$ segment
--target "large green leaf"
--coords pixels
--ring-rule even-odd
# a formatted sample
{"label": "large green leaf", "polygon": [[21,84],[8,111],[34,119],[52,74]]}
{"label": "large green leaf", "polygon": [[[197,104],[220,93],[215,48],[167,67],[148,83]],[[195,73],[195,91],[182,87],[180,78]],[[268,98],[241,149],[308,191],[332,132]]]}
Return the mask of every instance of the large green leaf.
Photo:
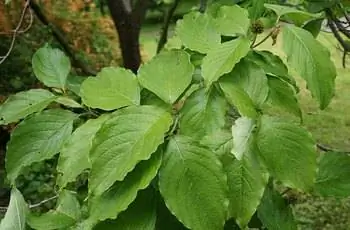
{"label": "large green leaf", "polygon": [[57,180],[57,184],[61,187],[65,187],[67,183],[74,181],[78,175],[82,173],[86,169],[91,168],[91,165],[89,157],[89,153],[92,146],[92,141],[95,136],[96,132],[100,129],[101,125],[109,118],[109,115],[102,115],[100,118],[94,119],[89,120],[81,126],[74,131],[70,139],[64,145],[61,150],[58,162],[57,169],[60,173]]}
{"label": "large green leaf", "polygon": [[114,230],[118,229],[123,230],[155,230],[156,218],[157,220],[156,211],[156,195],[154,189],[146,189],[148,190],[141,191],[138,195],[136,199],[130,206],[127,210],[121,213],[116,220],[108,220],[97,225],[93,230]]}
{"label": "large green leaf", "polygon": [[250,26],[250,21],[249,17],[248,12],[246,9],[242,8],[237,5],[232,5],[234,6],[222,6],[218,11],[216,16],[215,21],[217,28],[217,29],[222,35],[229,36],[242,35],[246,35]]}
{"label": "large green leaf", "polygon": [[261,221],[266,228],[270,230],[298,230],[297,225],[294,219],[291,207],[289,207],[285,200],[280,195],[277,191],[275,191],[268,187],[265,191],[263,198],[259,207],[258,208],[258,216]]}
{"label": "large green leaf", "polygon": [[257,157],[257,149],[251,139],[246,145],[244,155],[241,160],[237,160],[230,154],[226,154],[223,160],[224,168],[227,174],[227,176],[229,191],[228,196],[230,200],[229,212],[231,217],[235,218],[237,224],[243,229],[245,228],[256,210],[264,193],[265,188],[268,180],[268,172],[259,164]]}
{"label": "large green leaf", "polygon": [[90,152],[92,167],[89,180],[89,191],[95,195],[101,194],[107,189],[116,181],[122,181],[129,172],[133,170],[139,161],[149,159],[151,155],[164,140],[164,135],[172,123],[172,117],[167,111],[155,106],[134,106],[122,109],[116,112],[112,118],[103,124],[101,128],[97,133],[93,142],[93,146]]}
{"label": "large green leaf", "polygon": [[71,191],[63,190],[60,194],[57,206],[55,210],[51,210],[39,216],[34,214],[29,215],[27,221],[29,226],[34,229],[39,230],[43,230],[66,229],[69,227],[74,225],[80,217],[80,205],[76,197]]}
{"label": "large green leaf", "polygon": [[227,209],[228,201],[226,195],[227,189],[225,176],[220,162],[213,153],[188,137],[180,136],[175,136],[170,139],[159,174],[159,188],[167,206],[174,215],[187,227],[194,230],[215,230],[223,228],[227,215]]}
{"label": "large green leaf", "polygon": [[21,119],[29,115],[34,113],[39,112],[47,107],[50,103],[54,101],[56,97],[50,92],[46,90],[42,89],[33,89],[28,91],[23,91],[9,97],[0,107],[0,124],[8,124],[14,122],[16,122]]}
{"label": "large green leaf", "polygon": [[288,63],[306,80],[308,88],[314,97],[319,101],[321,110],[322,109],[326,108],[334,94],[334,82],[336,75],[336,70],[334,64],[331,60],[328,50],[324,47],[307,31],[291,25],[287,25],[283,27],[283,47],[284,51],[287,55]]}
{"label": "large green leaf", "polygon": [[236,159],[241,160],[243,157],[244,153],[248,151],[249,145],[250,140],[254,130],[255,130],[256,126],[255,121],[249,118],[245,117],[242,117],[235,120],[235,124],[232,126],[233,146],[232,152]]}
{"label": "large green leaf", "polygon": [[177,22],[176,31],[177,34],[180,38],[183,44],[188,48],[192,50],[197,51],[201,53],[206,53],[210,50],[214,48],[221,43],[221,38],[220,34],[216,30],[215,25],[211,17],[206,14],[202,14],[198,12],[191,12],[193,13],[186,14],[183,19]]}
{"label": "large green leaf", "polygon": [[295,115],[301,118],[302,117],[302,113],[296,96],[294,91],[289,84],[277,78],[270,76],[269,78],[268,76],[269,92],[268,101],[273,105],[278,106],[284,109],[290,113]]}
{"label": "large green leaf", "polygon": [[156,56],[152,60],[145,64],[140,67],[139,74],[139,81],[141,85],[149,90],[154,93],[167,103],[171,104],[175,102],[178,98],[185,90],[189,85],[192,79],[192,75],[194,71],[194,67],[191,63],[189,54],[182,50],[174,50],[170,51],[165,51]]}
{"label": "large green leaf", "polygon": [[242,116],[246,116],[252,118],[256,118],[258,115],[254,104],[252,100],[246,92],[239,86],[232,81],[230,76],[226,76],[222,78],[221,78],[219,82],[221,88],[225,94],[227,99],[228,99],[229,103],[236,107],[238,111]]}
{"label": "large green leaf", "polygon": [[224,127],[225,123],[225,118],[228,107],[227,103],[224,97],[219,94],[215,88],[210,89],[207,93],[203,88],[196,91],[186,100],[184,105],[180,112],[180,132],[185,135],[200,139],[208,133],[211,133],[215,131]]}
{"label": "large green leaf", "polygon": [[100,196],[93,197],[91,201],[90,208],[90,215],[89,219],[93,222],[95,222],[107,219],[115,219],[122,212],[128,209],[128,207],[135,199],[137,195],[138,191],[145,189],[151,182],[156,175],[160,166],[161,162],[161,151],[158,151],[152,155],[150,159],[145,161],[141,161],[132,172],[129,173],[123,181],[116,182],[113,186]]}
{"label": "large green leaf", "polygon": [[244,59],[234,67],[233,71],[226,75],[225,74],[225,78],[231,78],[226,80],[229,81],[245,90],[245,91],[249,96],[252,100],[256,107],[260,107],[266,101],[268,94],[269,89],[268,85],[267,78],[263,69],[258,65],[253,62]]}
{"label": "large green leaf", "polygon": [[223,75],[231,71],[236,64],[245,56],[246,56],[250,48],[250,41],[246,38],[242,37],[228,42],[223,43],[215,49],[211,50],[203,60],[202,69],[202,73],[206,86],[209,87],[212,83],[216,81]]}
{"label": "large green leaf", "polygon": [[69,75],[67,79],[67,89],[69,90],[75,94],[79,96],[80,96],[80,91],[82,83],[86,80],[86,77],[79,76],[73,75]]}
{"label": "large green leaf", "polygon": [[66,83],[67,78],[70,71],[71,67],[69,59],[63,52],[58,49],[54,49],[49,47],[42,47],[33,55],[32,62],[33,69],[34,73],[39,80],[49,87],[53,87],[63,89],[65,89]]}
{"label": "large green leaf", "polygon": [[48,110],[34,116],[20,123],[13,132],[7,147],[6,162],[6,170],[8,178],[12,183],[21,172],[24,167],[36,162],[38,162],[52,157],[59,152],[62,146],[70,137],[73,127],[73,122],[77,115],[69,111],[57,109],[51,109],[53,110]]}
{"label": "large green leaf", "polygon": [[342,197],[346,197],[350,196],[350,155],[345,154],[330,152],[331,153],[326,153],[322,157],[319,163],[319,167],[316,179],[315,191],[323,196]]}
{"label": "large green leaf", "polygon": [[10,202],[6,213],[4,218],[1,220],[0,227],[1,230],[25,230],[26,228],[26,215],[28,211],[28,208],[26,203],[20,191],[15,188],[13,188],[11,192]]}
{"label": "large green leaf", "polygon": [[88,106],[93,108],[97,108],[107,110],[112,110],[131,105],[140,105],[140,91],[138,83],[135,75],[129,70],[123,68],[117,67],[108,67],[103,69],[96,77],[90,77],[85,80],[82,84],[80,94],[84,103]]}
{"label": "large green leaf", "polygon": [[292,20],[295,24],[300,25],[301,25],[305,22],[311,19],[319,17],[321,15],[313,14],[312,14],[308,12],[299,10],[293,7],[279,5],[273,4],[264,4],[265,7],[272,10],[277,14],[278,18],[283,17],[281,16],[286,16],[286,18]]}
{"label": "large green leaf", "polygon": [[306,190],[309,190],[313,185],[316,172],[316,152],[315,143],[310,134],[304,129],[290,122],[285,122],[275,118],[267,116],[263,116],[260,121],[260,125],[257,137],[257,143],[261,152],[261,156],[272,176],[281,181],[286,185],[290,187]]}

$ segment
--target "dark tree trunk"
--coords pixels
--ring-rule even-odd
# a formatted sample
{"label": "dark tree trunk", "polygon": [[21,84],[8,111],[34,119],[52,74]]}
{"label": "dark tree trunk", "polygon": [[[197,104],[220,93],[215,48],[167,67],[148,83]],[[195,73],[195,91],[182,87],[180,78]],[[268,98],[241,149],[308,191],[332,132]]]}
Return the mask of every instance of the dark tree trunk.
{"label": "dark tree trunk", "polygon": [[126,0],[108,0],[107,2],[113,20],[118,33],[120,46],[122,53],[124,67],[129,69],[136,73],[141,63],[140,47],[139,40],[140,31],[142,22],[145,16],[149,1],[150,0],[140,0],[132,7],[130,1]]}

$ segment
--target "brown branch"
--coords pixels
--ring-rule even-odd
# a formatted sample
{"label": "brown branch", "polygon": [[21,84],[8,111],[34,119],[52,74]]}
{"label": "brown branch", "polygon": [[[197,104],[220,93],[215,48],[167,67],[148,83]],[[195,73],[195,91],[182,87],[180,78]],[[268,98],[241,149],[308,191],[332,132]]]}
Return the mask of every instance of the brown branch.
{"label": "brown branch", "polygon": [[157,53],[158,53],[162,50],[166,43],[168,39],[168,33],[171,20],[181,0],[175,0],[171,7],[169,9],[165,14],[164,18],[164,22],[161,33],[160,39],[158,43],[157,49]]}
{"label": "brown branch", "polygon": [[141,28],[141,24],[144,18],[149,4],[149,0],[139,0],[133,8],[132,12],[130,12],[124,7],[120,7],[124,4],[122,0],[108,0],[107,3],[114,23],[119,37],[119,44],[121,49],[124,65],[124,67],[129,69],[136,73],[141,63],[141,59],[139,39],[140,32]]}
{"label": "brown branch", "polygon": [[30,6],[33,11],[37,17],[42,23],[50,28],[53,36],[60,44],[66,53],[70,58],[72,61],[73,66],[82,70],[83,73],[87,75],[96,75],[96,72],[89,68],[87,65],[77,58],[74,52],[70,47],[68,42],[65,38],[64,36],[58,28],[51,22],[49,20],[44,13],[38,4],[33,0],[30,1]]}
{"label": "brown branch", "polygon": [[332,21],[329,17],[328,21],[328,25],[330,28],[335,37],[343,48],[344,49],[343,60],[343,64],[342,62],[344,69],[346,66],[346,56],[347,54],[350,50],[350,45],[345,41],[344,40],[339,33],[335,24],[334,21]]}

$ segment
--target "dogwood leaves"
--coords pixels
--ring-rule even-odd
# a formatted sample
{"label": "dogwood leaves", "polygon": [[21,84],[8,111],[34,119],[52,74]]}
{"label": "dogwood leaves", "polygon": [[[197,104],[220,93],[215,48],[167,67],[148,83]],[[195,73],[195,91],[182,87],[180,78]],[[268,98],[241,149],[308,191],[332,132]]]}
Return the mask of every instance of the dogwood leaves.
{"label": "dogwood leaves", "polygon": [[191,63],[189,54],[183,51],[179,50],[173,51],[167,51],[163,52],[155,57],[150,61],[142,66],[140,67],[138,78],[141,85],[147,89],[154,93],[159,97],[166,102],[170,104],[174,103],[190,84],[192,79],[192,75],[194,71],[194,67]]}
{"label": "dogwood leaves", "polygon": [[105,122],[97,133],[93,142],[93,146],[90,152],[92,167],[89,182],[89,191],[95,195],[99,195],[112,186],[115,181],[123,181],[126,175],[133,170],[138,162],[149,159],[151,155],[164,140],[164,133],[169,130],[172,121],[172,117],[167,111],[155,106],[132,106],[119,110],[114,113],[112,118]]}
{"label": "dogwood leaves", "polygon": [[334,95],[334,88],[335,84],[334,82],[336,75],[336,70],[334,64],[330,59],[330,52],[324,47],[307,31],[292,25],[287,25],[283,27],[283,49],[287,56],[288,63],[306,80],[308,88],[314,97],[319,101],[321,110],[322,109],[326,108]]}
{"label": "dogwood leaves", "polygon": [[69,59],[61,50],[53,48],[46,46],[39,49],[34,55],[32,60],[32,64],[34,73],[39,80],[49,87],[59,88],[64,90],[66,86],[66,82],[71,66]]}
{"label": "dogwood leaves", "polygon": [[10,139],[6,156],[6,167],[8,179],[13,182],[25,166],[28,166],[32,163],[41,161],[52,157],[59,152],[62,146],[70,137],[73,127],[73,122],[77,117],[77,115],[67,110],[54,109],[50,110],[47,110],[20,123],[13,132]]}
{"label": "dogwood leaves", "polygon": [[9,97],[0,107],[0,124],[8,124],[14,122],[24,118],[29,115],[34,113],[39,112],[44,109],[52,102],[56,99],[55,95],[48,91],[43,89],[32,89],[32,90],[20,92],[16,94]]}
{"label": "dogwood leaves", "polygon": [[250,26],[250,21],[249,17],[248,12],[246,9],[242,8],[237,5],[232,5],[234,6],[222,6],[218,11],[215,20],[215,22],[219,32],[223,35],[228,36],[242,35],[246,35]]}
{"label": "dogwood leaves", "polygon": [[227,189],[225,176],[223,172],[221,163],[212,152],[187,137],[181,136],[176,136],[171,138],[166,150],[161,168],[159,174],[159,188],[167,206],[174,215],[188,228],[195,230],[200,230],[205,229],[212,230],[223,229],[226,218],[226,213],[228,202],[226,196]]}
{"label": "dogwood leaves", "polygon": [[196,12],[192,12],[192,13],[185,15],[183,19],[177,22],[176,32],[179,37],[184,45],[188,48],[194,51],[197,51],[201,53],[206,53],[210,50],[214,48],[221,43],[221,38],[220,34],[216,30],[215,25],[212,19],[209,15]]}
{"label": "dogwood leaves", "polygon": [[138,83],[135,75],[131,71],[121,68],[109,67],[104,69],[95,77],[90,77],[83,82],[80,93],[83,101],[86,105],[93,108],[97,108],[107,110],[112,110],[131,105],[138,105],[140,102],[140,91]]}
{"label": "dogwood leaves", "polygon": [[209,86],[216,81],[223,75],[230,72],[237,63],[245,56],[246,56],[249,51],[250,47],[250,41],[246,38],[242,37],[234,40],[223,43],[215,49],[211,50],[203,60],[202,67],[202,74],[206,85]]}
{"label": "dogwood leaves", "polygon": [[281,181],[287,186],[304,190],[310,190],[313,185],[316,173],[316,154],[315,143],[308,132],[302,128],[292,123],[282,121],[276,118],[267,116],[263,116],[260,121],[260,126],[257,135],[257,144],[260,150],[262,159],[263,159],[270,173],[277,179]]}

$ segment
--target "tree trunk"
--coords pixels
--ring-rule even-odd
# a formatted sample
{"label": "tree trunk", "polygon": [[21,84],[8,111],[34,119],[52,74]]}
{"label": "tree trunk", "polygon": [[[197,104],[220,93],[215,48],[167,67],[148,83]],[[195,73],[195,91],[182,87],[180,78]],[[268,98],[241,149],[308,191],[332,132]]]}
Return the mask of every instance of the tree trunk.
{"label": "tree trunk", "polygon": [[[114,23],[118,33],[120,46],[122,54],[123,59],[124,67],[131,70],[136,73],[141,63],[141,59],[139,39],[140,34],[141,24],[145,16],[149,1],[150,0],[139,0],[131,10],[131,4],[131,3],[126,0],[108,0],[107,2]],[[128,2],[130,5],[126,5]]]}

